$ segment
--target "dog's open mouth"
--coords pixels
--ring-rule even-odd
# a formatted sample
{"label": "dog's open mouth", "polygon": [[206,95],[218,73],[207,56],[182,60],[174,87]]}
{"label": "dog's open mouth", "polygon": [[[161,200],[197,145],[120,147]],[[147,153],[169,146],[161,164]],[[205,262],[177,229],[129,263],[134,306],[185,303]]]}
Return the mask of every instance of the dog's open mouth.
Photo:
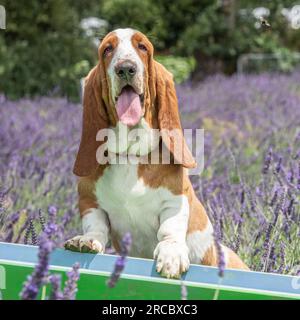
{"label": "dog's open mouth", "polygon": [[120,95],[116,99],[116,108],[119,119],[124,125],[132,126],[136,125],[139,121],[142,115],[142,107],[144,99],[144,94],[138,95],[132,86],[127,85],[122,88]]}

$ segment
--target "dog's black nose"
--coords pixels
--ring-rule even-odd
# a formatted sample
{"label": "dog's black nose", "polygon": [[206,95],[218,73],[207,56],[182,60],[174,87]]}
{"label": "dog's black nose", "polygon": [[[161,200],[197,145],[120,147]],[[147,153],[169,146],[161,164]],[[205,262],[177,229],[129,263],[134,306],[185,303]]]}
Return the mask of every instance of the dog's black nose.
{"label": "dog's black nose", "polygon": [[115,68],[115,71],[118,77],[119,77],[126,80],[130,79],[136,74],[136,70],[137,68],[135,63],[130,61],[124,61],[124,62],[117,64]]}

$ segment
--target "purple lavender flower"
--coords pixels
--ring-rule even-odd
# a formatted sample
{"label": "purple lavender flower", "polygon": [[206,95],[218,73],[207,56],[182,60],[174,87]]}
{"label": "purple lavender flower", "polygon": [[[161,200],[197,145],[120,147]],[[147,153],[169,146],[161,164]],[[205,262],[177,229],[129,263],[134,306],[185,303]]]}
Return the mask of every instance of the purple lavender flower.
{"label": "purple lavender flower", "polygon": [[285,246],[282,242],[280,245],[280,263],[279,267],[277,271],[277,273],[283,273],[285,264]]}
{"label": "purple lavender flower", "polygon": [[74,300],[76,296],[77,290],[77,282],[79,279],[80,274],[79,273],[80,264],[79,263],[75,263],[72,268],[72,270],[67,273],[68,279],[65,284],[63,295],[63,299],[66,300]]}
{"label": "purple lavender flower", "polygon": [[216,241],[215,242],[216,250],[217,252],[219,273],[218,273],[220,277],[223,277],[224,275],[225,268],[226,266],[224,253],[221,245],[220,242]]}
{"label": "purple lavender flower", "polygon": [[132,240],[131,235],[128,231],[123,237],[122,239],[121,246],[121,256],[126,257],[128,255],[131,248]]}
{"label": "purple lavender flower", "polygon": [[263,245],[264,251],[263,258],[265,262],[268,260],[270,252],[270,241],[272,232],[274,227],[272,223],[269,223],[268,226],[265,238]]}
{"label": "purple lavender flower", "polygon": [[13,229],[15,224],[18,222],[20,213],[18,211],[10,216],[10,221],[7,227],[6,232],[6,236],[4,240],[6,242],[11,242],[13,238],[14,234],[14,230]]}
{"label": "purple lavender flower", "polygon": [[49,219],[50,221],[54,221],[56,217],[57,213],[57,208],[54,206],[49,206],[48,209]]}
{"label": "purple lavender flower", "polygon": [[50,214],[49,220],[44,230],[39,237],[39,245],[38,262],[31,276],[27,277],[27,281],[24,285],[23,289],[20,294],[21,299],[26,300],[31,300],[36,299],[38,293],[41,286],[46,284],[49,280],[49,261],[51,253],[55,247],[55,241],[51,238],[55,237],[55,233],[58,229],[54,221],[56,216]]}
{"label": "purple lavender flower", "polygon": [[278,218],[280,212],[284,212],[284,210],[286,198],[287,191],[286,188],[282,188],[280,196],[279,201],[274,211],[274,223],[273,221],[274,226],[276,225]]}
{"label": "purple lavender flower", "polygon": [[25,232],[24,238],[23,241],[26,245],[27,244],[29,239],[30,231],[29,225],[31,217],[28,217],[20,228],[19,231],[19,233],[16,238],[15,242],[17,243],[21,240],[24,233]]}
{"label": "purple lavender flower", "polygon": [[[185,84],[177,86],[182,124],[184,128],[198,128],[205,127],[205,165],[202,177],[194,176],[192,180],[194,189],[213,220],[220,224],[220,239],[226,239],[226,244],[233,249],[238,248],[240,254],[248,256],[250,264],[257,270],[263,270],[259,262],[266,255],[264,244],[269,223],[277,222],[265,244],[270,250],[275,243],[274,256],[277,255],[277,261],[269,266],[272,270],[280,270],[284,273],[289,272],[299,259],[299,254],[286,249],[283,269],[280,256],[280,244],[296,243],[300,234],[300,224],[299,203],[300,187],[299,183],[300,135],[297,130],[300,126],[300,97],[297,93],[300,89],[300,72],[297,70],[289,74],[237,75],[230,77],[219,75],[209,77],[199,84]],[[42,97],[34,100],[22,99],[15,101],[1,98],[0,119],[6,119],[0,123],[0,147],[0,225],[4,226],[0,231],[0,240],[22,242],[29,224],[28,218],[21,227],[8,227],[14,208],[22,208],[27,211],[38,212],[38,208],[46,210],[49,203],[57,205],[60,210],[49,208],[50,213],[44,219],[51,220],[52,215],[56,216],[55,244],[60,245],[66,237],[78,234],[81,225],[69,222],[76,213],[77,194],[74,190],[76,176],[64,174],[71,171],[80,138],[81,122],[80,105],[70,103],[65,99],[57,99]],[[246,189],[244,205],[241,204],[241,189]],[[39,216],[29,215],[36,227],[38,222]],[[277,234],[281,236],[279,244],[274,242],[273,236]],[[286,187],[285,201],[281,201],[281,192]],[[209,207],[211,202],[216,213],[216,220]],[[30,193],[33,202],[25,208]],[[264,157],[261,171],[257,166]],[[237,230],[241,219],[241,230]],[[10,110],[8,118],[5,110]],[[34,113],[36,121],[31,121]],[[32,242],[28,233],[28,243]],[[253,244],[249,253],[249,243]],[[8,206],[8,197],[12,205]],[[51,230],[55,230],[55,224]]]}
{"label": "purple lavender flower", "polygon": [[30,225],[29,227],[31,231],[31,233],[32,245],[36,245],[38,243],[36,231],[33,223],[33,222],[32,218],[30,221]]}
{"label": "purple lavender flower", "polygon": [[38,262],[32,275],[28,277],[20,294],[21,300],[33,300],[37,298],[38,293],[41,286],[47,284],[48,280],[49,258],[50,254],[54,248],[53,242],[51,241],[46,233],[42,233],[39,240],[39,245]]}
{"label": "purple lavender flower", "polygon": [[297,186],[298,190],[300,190],[300,160],[298,163],[298,171]]}
{"label": "purple lavender flower", "polygon": [[0,215],[3,215],[4,211],[5,213],[4,199],[5,199],[4,194],[1,190],[0,193]]}
{"label": "purple lavender flower", "polygon": [[271,165],[273,154],[272,148],[270,147],[266,156],[264,160],[264,161],[263,174],[267,174],[269,170],[270,165]]}
{"label": "purple lavender flower", "polygon": [[31,225],[27,226],[26,231],[24,237],[24,244],[28,244],[29,242],[29,238],[31,231],[30,226]]}
{"label": "purple lavender flower", "polygon": [[273,196],[270,202],[270,206],[273,207],[275,203],[276,203],[278,198],[278,194],[280,190],[280,187],[276,186],[275,189]]}
{"label": "purple lavender flower", "polygon": [[123,237],[122,241],[121,242],[121,248],[120,255],[117,259],[115,263],[114,269],[111,275],[109,280],[107,282],[107,286],[111,288],[115,287],[115,286],[118,281],[123,270],[125,266],[126,261],[126,257],[128,256],[131,246],[132,241],[130,233],[126,233]]}
{"label": "purple lavender flower", "polygon": [[275,245],[277,241],[274,241],[271,246],[270,249],[269,258],[267,262],[266,271],[269,272],[274,272],[274,266],[276,262],[277,258],[277,256],[275,252]]}
{"label": "purple lavender flower", "polygon": [[56,274],[49,276],[49,281],[51,285],[51,292],[49,298],[49,300],[63,300],[63,294],[61,291],[61,276],[57,274]]}
{"label": "purple lavender flower", "polygon": [[275,168],[275,172],[278,174],[279,174],[282,168],[282,156],[280,156]]}
{"label": "purple lavender flower", "polygon": [[38,212],[39,216],[39,220],[41,227],[42,231],[46,230],[45,229],[45,224],[46,224],[44,216],[43,217],[42,211],[40,208]]}
{"label": "purple lavender flower", "polygon": [[220,236],[219,229],[218,225],[216,225],[214,231],[214,241],[217,255],[217,259],[219,271],[219,276],[222,277],[224,276],[225,266],[226,268],[225,258],[221,243],[220,242]]}
{"label": "purple lavender flower", "polygon": [[246,191],[247,198],[250,204],[250,208],[252,212],[255,212],[256,210],[256,203],[252,195],[251,191],[247,188],[246,189],[245,187]]}
{"label": "purple lavender flower", "polygon": [[295,200],[293,197],[291,200],[290,198],[289,204],[286,211],[287,216],[290,216],[288,217],[292,216],[295,202]]}

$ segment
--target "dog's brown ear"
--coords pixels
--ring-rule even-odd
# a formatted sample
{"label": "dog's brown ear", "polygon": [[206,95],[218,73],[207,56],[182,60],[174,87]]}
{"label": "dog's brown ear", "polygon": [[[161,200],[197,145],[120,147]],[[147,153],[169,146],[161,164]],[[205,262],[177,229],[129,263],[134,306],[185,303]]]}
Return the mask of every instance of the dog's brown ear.
{"label": "dog's brown ear", "polygon": [[164,144],[174,156],[175,163],[178,163],[187,168],[195,168],[197,164],[190,151],[184,138],[180,121],[176,92],[172,74],[165,69],[160,63],[154,62],[155,69],[156,89],[156,96],[158,107],[158,119],[159,127]]}
{"label": "dog's brown ear", "polygon": [[82,133],[81,140],[73,171],[78,176],[89,176],[97,167],[99,165],[96,158],[96,154],[98,147],[104,142],[96,141],[97,132],[102,129],[108,128],[108,118],[106,109],[102,97],[102,89],[100,65],[96,65],[89,73],[85,81],[83,100],[83,110]]}

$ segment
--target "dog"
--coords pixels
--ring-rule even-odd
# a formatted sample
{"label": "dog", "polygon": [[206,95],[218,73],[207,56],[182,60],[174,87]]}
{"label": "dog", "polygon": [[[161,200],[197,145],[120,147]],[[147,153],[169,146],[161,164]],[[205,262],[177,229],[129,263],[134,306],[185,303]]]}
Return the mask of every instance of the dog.
{"label": "dog", "polygon": [[[98,63],[89,73],[85,81],[83,103],[83,123],[81,140],[73,171],[78,177],[79,208],[82,220],[83,235],[76,236],[65,243],[65,249],[82,252],[103,253],[109,240],[118,253],[123,235],[129,231],[132,237],[131,256],[156,259],[156,270],[163,276],[170,278],[178,278],[188,270],[190,263],[214,266],[218,266],[218,257],[213,235],[213,228],[204,208],[196,196],[188,176],[188,169],[196,167],[196,163],[185,141],[181,126],[177,99],[172,74],[153,58],[153,46],[147,37],[139,31],[127,28],[113,31],[106,35],[98,49]],[[123,130],[130,132],[134,127],[143,129],[142,139],[151,135],[152,129],[163,133],[156,142],[139,151],[140,159],[148,158],[150,150],[155,150],[161,161],[161,145],[170,152],[172,160],[171,164],[155,163],[111,164],[107,161],[100,162],[107,156],[118,155],[125,157],[130,156],[132,145],[121,141],[125,135],[118,135],[118,148],[115,143],[109,144],[97,138],[98,132],[107,128],[118,134]],[[230,249],[221,245],[227,268],[248,269],[244,262]],[[176,139],[180,142],[181,149],[176,148],[174,137],[169,133],[173,130],[177,131]],[[104,145],[107,150],[99,157],[99,152]]]}

